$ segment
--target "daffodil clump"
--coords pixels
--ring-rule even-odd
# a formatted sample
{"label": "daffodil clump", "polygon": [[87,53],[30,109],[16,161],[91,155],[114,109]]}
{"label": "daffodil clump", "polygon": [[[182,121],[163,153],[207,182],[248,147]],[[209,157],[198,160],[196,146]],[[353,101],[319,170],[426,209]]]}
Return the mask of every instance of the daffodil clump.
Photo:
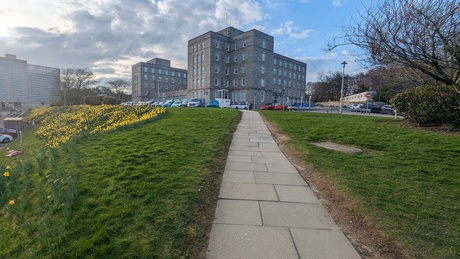
{"label": "daffodil clump", "polygon": [[46,140],[46,145],[50,147],[55,147],[62,143],[64,143],[80,133],[85,132],[92,134],[98,132],[111,130],[119,127],[135,123],[153,118],[164,112],[165,108],[156,107],[154,108],[146,106],[122,106],[110,105],[94,106],[84,105],[82,106],[73,106],[62,108],[48,107],[35,110],[28,119],[30,121],[40,121],[40,128],[36,131],[36,136]]}

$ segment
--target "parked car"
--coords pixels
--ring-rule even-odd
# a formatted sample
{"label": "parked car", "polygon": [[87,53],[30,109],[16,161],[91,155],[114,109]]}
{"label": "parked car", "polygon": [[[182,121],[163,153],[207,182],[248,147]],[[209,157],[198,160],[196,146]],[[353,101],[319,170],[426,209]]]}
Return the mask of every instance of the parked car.
{"label": "parked car", "polygon": [[163,107],[171,107],[171,105],[175,102],[172,100],[167,100],[167,101],[163,103]]}
{"label": "parked car", "polygon": [[358,110],[356,111],[360,112],[375,113],[380,113],[380,106],[379,106],[375,104],[362,104]]}
{"label": "parked car", "polygon": [[314,106],[314,104],[302,103],[295,103],[289,106],[288,107],[288,108],[290,111],[295,110],[311,110]]}
{"label": "parked car", "polygon": [[260,106],[260,110],[273,110],[274,108],[274,107],[273,103],[268,103],[264,104]]}
{"label": "parked car", "polygon": [[364,105],[361,103],[354,103],[349,106],[349,107],[351,111],[356,111],[362,106],[360,105]]}
{"label": "parked car", "polygon": [[4,134],[0,134],[0,142],[5,143],[7,143],[13,140],[13,137],[9,135]]}
{"label": "parked car", "polygon": [[152,107],[158,107],[159,106],[159,102],[153,102],[149,105]]}
{"label": "parked car", "polygon": [[180,106],[182,102],[180,101],[175,101],[169,106],[172,107],[180,107]]}
{"label": "parked car", "polygon": [[0,134],[3,134],[13,136],[11,137],[16,138],[18,135],[16,130],[14,129],[2,129],[4,128],[0,129]]}
{"label": "parked car", "polygon": [[230,108],[237,109],[249,109],[248,103],[246,102],[235,102],[231,104],[230,107]]}
{"label": "parked car", "polygon": [[380,113],[385,114],[389,114],[394,115],[395,113],[395,111],[393,107],[390,106],[392,105],[383,105],[380,109]]}
{"label": "parked car", "polygon": [[288,106],[283,103],[277,103],[276,105],[275,103],[274,110],[288,110]]}
{"label": "parked car", "polygon": [[204,107],[205,105],[205,99],[203,98],[195,98],[191,99],[188,103],[188,107]]}
{"label": "parked car", "polygon": [[219,102],[216,100],[212,100],[208,101],[207,107],[219,108]]}
{"label": "parked car", "polygon": [[188,107],[188,100],[183,100],[180,105],[180,107]]}

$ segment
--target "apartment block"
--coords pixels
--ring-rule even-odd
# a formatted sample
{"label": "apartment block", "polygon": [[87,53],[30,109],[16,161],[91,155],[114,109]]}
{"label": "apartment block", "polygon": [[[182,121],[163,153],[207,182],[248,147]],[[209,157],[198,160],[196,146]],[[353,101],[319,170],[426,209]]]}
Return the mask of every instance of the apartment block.
{"label": "apartment block", "polygon": [[170,60],[154,58],[146,62],[141,62],[132,66],[132,101],[152,101],[181,100],[187,99],[187,70],[171,67]]}
{"label": "apartment block", "polygon": [[232,103],[251,103],[256,110],[263,104],[271,102],[282,102],[289,103],[300,102],[305,93],[306,75],[306,63],[278,54],[274,52],[274,37],[254,29],[246,32],[229,27],[217,32],[210,31],[188,41],[188,69],[189,73],[188,84],[188,98],[204,98],[208,100],[219,98],[231,99]]}
{"label": "apartment block", "polygon": [[56,68],[37,65],[28,64],[26,60],[18,60],[15,55],[7,54],[3,57],[0,57],[0,93],[2,93],[1,102],[2,109],[8,109],[12,108],[17,109],[22,109],[44,105],[48,105],[61,99],[56,94],[57,89],[59,89],[60,77],[60,69]]}

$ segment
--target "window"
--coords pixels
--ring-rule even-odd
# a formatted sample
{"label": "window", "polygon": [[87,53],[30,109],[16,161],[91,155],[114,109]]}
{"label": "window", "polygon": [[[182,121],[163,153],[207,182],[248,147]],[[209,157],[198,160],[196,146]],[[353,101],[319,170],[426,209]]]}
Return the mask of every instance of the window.
{"label": "window", "polygon": [[277,59],[275,57],[274,61],[274,65],[278,64],[277,63]]}
{"label": "window", "polygon": [[229,84],[228,78],[227,80],[226,78],[224,86],[227,88],[228,88]]}
{"label": "window", "polygon": [[229,68],[225,68],[225,74],[228,75],[229,75]]}
{"label": "window", "polygon": [[196,76],[196,68],[193,68],[193,75]]}
{"label": "window", "polygon": [[175,72],[173,71],[171,71],[171,76],[175,76]]}
{"label": "window", "polygon": [[287,75],[287,72],[285,70],[284,72],[284,77],[288,76]]}
{"label": "window", "polygon": [[264,74],[265,74],[265,66],[262,65],[261,68],[261,73]]}
{"label": "window", "polygon": [[219,48],[219,42],[217,41],[215,41],[215,47],[218,48]]}
{"label": "window", "polygon": [[289,78],[293,77],[292,76],[292,73],[290,71],[289,73]]}
{"label": "window", "polygon": [[262,53],[262,61],[265,61],[265,57],[266,57],[265,53]]}
{"label": "window", "polygon": [[197,62],[200,63],[201,61],[201,56],[199,53],[197,57]]}
{"label": "window", "polygon": [[276,75],[276,68],[274,68],[274,75]]}
{"label": "window", "polygon": [[193,62],[195,65],[196,61],[196,57],[197,56],[193,55]]}
{"label": "window", "polygon": [[165,78],[165,82],[168,82],[169,80],[166,76]]}
{"label": "window", "polygon": [[201,70],[201,72],[204,76],[204,67],[202,65]]}
{"label": "window", "polygon": [[160,77],[158,77],[158,81],[162,81],[162,78]]}
{"label": "window", "polygon": [[247,45],[246,41],[244,39],[243,43],[243,47],[246,47]]}
{"label": "window", "polygon": [[146,67],[144,67],[144,72],[148,72],[148,68]]}
{"label": "window", "polygon": [[216,53],[215,56],[215,60],[218,61],[219,61],[220,56],[219,53]]}
{"label": "window", "polygon": [[241,68],[241,73],[243,73],[244,74],[246,70],[246,68],[247,67],[243,66]]}
{"label": "window", "polygon": [[225,58],[225,62],[228,63],[229,63],[229,58],[228,54]]}
{"label": "window", "polygon": [[219,73],[219,68],[220,67],[216,66],[214,68],[215,73]]}
{"label": "window", "polygon": [[175,79],[173,77],[171,80],[171,83],[175,83]]}
{"label": "window", "polygon": [[185,79],[187,76],[187,74],[184,73],[183,76]]}
{"label": "window", "polygon": [[265,92],[266,91],[262,90],[260,92],[260,100],[261,102],[265,102],[264,97],[265,99]]}
{"label": "window", "polygon": [[181,73],[179,71],[178,73],[178,77],[180,78],[181,77]]}
{"label": "window", "polygon": [[193,48],[193,52],[197,51],[196,50],[196,45],[194,45]]}
{"label": "window", "polygon": [[237,43],[235,43],[234,46],[234,50],[237,50]]}
{"label": "window", "polygon": [[262,42],[262,47],[265,48],[266,48],[266,42],[264,39]]}
{"label": "window", "polygon": [[240,91],[240,101],[246,101],[246,91]]}
{"label": "window", "polygon": [[155,80],[155,76],[153,74],[151,77],[151,80]]}
{"label": "window", "polygon": [[204,54],[205,53],[201,53],[201,62],[204,62],[205,61]]}
{"label": "window", "polygon": [[273,78],[273,83],[275,86],[276,82],[276,78]]}
{"label": "window", "polygon": [[204,42],[201,43],[201,48],[204,49]]}
{"label": "window", "polygon": [[165,70],[165,75],[168,75],[169,73],[169,71],[167,70]]}
{"label": "window", "polygon": [[282,74],[282,70],[280,68],[278,71],[279,76],[283,75]]}
{"label": "window", "polygon": [[238,68],[236,67],[234,67],[234,74],[238,74]]}
{"label": "window", "polygon": [[234,55],[234,62],[237,62],[238,60],[238,56],[236,55]]}
{"label": "window", "polygon": [[242,59],[245,60],[246,60],[247,55],[245,54],[247,53],[243,53],[242,55]]}
{"label": "window", "polygon": [[162,74],[162,70],[160,69],[158,70],[158,74],[162,75],[160,74]]}
{"label": "window", "polygon": [[233,81],[233,85],[235,88],[236,86],[237,88],[238,82],[235,78]]}
{"label": "window", "polygon": [[246,82],[245,78],[242,78],[241,81],[241,85],[244,86],[245,86],[245,82]]}
{"label": "window", "polygon": [[204,79],[201,79],[201,87],[204,87]]}
{"label": "window", "polygon": [[217,86],[218,86],[218,80],[216,77],[214,80],[214,85]]}
{"label": "window", "polygon": [[148,79],[148,75],[144,74],[144,79],[147,80]]}
{"label": "window", "polygon": [[197,68],[197,74],[199,75],[201,73],[201,69],[199,68]]}
{"label": "window", "polygon": [[262,87],[266,86],[265,85],[265,79],[261,78],[260,81],[261,88]]}
{"label": "window", "polygon": [[227,43],[225,48],[227,52],[228,50],[229,52],[229,45]]}
{"label": "window", "polygon": [[151,71],[151,73],[155,73],[155,68],[152,68]]}

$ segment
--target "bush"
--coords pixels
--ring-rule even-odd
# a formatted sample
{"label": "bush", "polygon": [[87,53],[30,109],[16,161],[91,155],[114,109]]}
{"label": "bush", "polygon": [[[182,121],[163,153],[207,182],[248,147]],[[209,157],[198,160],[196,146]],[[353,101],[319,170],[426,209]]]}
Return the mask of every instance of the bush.
{"label": "bush", "polygon": [[104,96],[102,100],[102,104],[112,105],[116,105],[120,103],[118,99],[116,97],[112,96]]}
{"label": "bush", "polygon": [[97,96],[85,96],[83,99],[84,104],[91,105],[101,105],[101,98]]}
{"label": "bush", "polygon": [[460,128],[460,92],[458,88],[454,86],[440,85],[441,86],[425,85],[408,89],[392,98],[391,102],[398,112],[399,113],[403,113],[406,118],[418,126],[439,126],[448,124],[456,128]]}

